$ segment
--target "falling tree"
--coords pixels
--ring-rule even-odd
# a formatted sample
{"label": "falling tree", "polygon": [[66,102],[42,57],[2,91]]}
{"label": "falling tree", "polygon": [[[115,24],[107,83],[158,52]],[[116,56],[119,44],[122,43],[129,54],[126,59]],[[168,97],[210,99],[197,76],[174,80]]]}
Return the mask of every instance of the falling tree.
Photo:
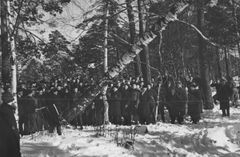
{"label": "falling tree", "polygon": [[[75,112],[72,108],[66,115],[66,119],[69,121],[74,120],[75,116],[82,112],[86,109],[86,107],[90,105],[98,94],[102,91],[102,89],[106,87],[108,83],[112,81],[113,78],[117,77],[122,70],[130,63],[134,60],[134,59],[142,50],[141,46],[144,45],[148,45],[152,40],[156,38],[156,34],[152,32],[148,32],[137,42],[134,43],[131,47],[131,51],[128,51],[130,52],[124,54],[118,61],[115,66],[110,69],[104,78],[102,78],[96,86],[86,94],[86,96],[80,100],[80,103],[84,105],[84,106],[78,109],[77,114],[72,114]],[[178,1],[177,1],[173,4],[168,12],[164,18],[161,18],[160,27],[160,31],[164,30],[170,22],[174,21],[177,19],[177,15],[183,11],[187,6],[189,6],[190,1],[182,0]]]}
{"label": "falling tree", "polygon": [[[127,13],[128,15],[129,24],[130,40],[130,44],[134,44],[135,42],[136,35],[135,20],[134,16],[133,7],[131,3],[132,3],[132,0],[126,0]],[[139,56],[137,53],[135,60],[135,65],[134,63],[135,69],[135,75],[137,76],[141,76],[142,74],[141,65],[141,61]],[[132,51],[131,49],[130,47],[130,51]]]}

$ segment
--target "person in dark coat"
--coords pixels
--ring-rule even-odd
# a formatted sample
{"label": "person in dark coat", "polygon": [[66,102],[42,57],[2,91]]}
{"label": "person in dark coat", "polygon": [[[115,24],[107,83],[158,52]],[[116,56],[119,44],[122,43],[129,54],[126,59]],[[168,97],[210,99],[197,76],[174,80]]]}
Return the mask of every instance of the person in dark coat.
{"label": "person in dark coat", "polygon": [[170,112],[171,123],[174,124],[176,119],[177,119],[178,123],[181,124],[183,123],[185,112],[187,100],[187,97],[185,89],[182,86],[181,82],[177,82],[177,83],[176,87],[171,89],[171,93],[170,104],[170,108],[169,112]]}
{"label": "person in dark coat", "polygon": [[138,109],[139,115],[139,120],[140,124],[145,124],[150,122],[150,118],[148,118],[150,113],[150,110],[148,100],[147,87],[145,86],[143,86],[143,89],[140,96],[140,101]]}
{"label": "person in dark coat", "polygon": [[233,93],[231,98],[232,102],[232,106],[237,107],[240,105],[239,103],[238,105],[239,96],[239,92],[237,87],[236,86],[235,84],[233,88]]}
{"label": "person in dark coat", "polygon": [[139,109],[139,115],[140,123],[143,124],[148,124],[152,122],[153,122],[154,116],[154,109],[155,105],[156,101],[155,103],[153,92],[152,92],[150,87],[144,87],[140,97],[140,101],[138,111]]}
{"label": "person in dark coat", "polygon": [[65,100],[64,97],[64,91],[62,87],[63,86],[58,85],[57,87],[58,93],[57,91],[58,95],[57,93],[58,97],[58,102],[57,103],[60,114],[63,115],[64,110],[65,106],[64,101]]}
{"label": "person in dark coat", "polygon": [[188,115],[190,115],[191,119],[194,124],[197,124],[201,118],[200,113],[201,115],[201,102],[202,104],[201,94],[199,89],[197,85],[195,84],[197,83],[192,83],[190,86],[188,93]]}
{"label": "person in dark coat", "polygon": [[[73,107],[72,107],[74,110],[76,114],[77,112],[81,107],[80,100],[80,99],[82,95],[77,87],[75,87],[74,90],[74,92],[72,96],[73,100],[73,104],[72,102]],[[76,115],[74,119],[71,123],[77,128],[77,126],[80,126],[80,129],[83,129],[83,113],[81,112],[77,115]]]}
{"label": "person in dark coat", "polygon": [[148,84],[147,89],[148,87],[147,92],[148,93],[149,93],[148,101],[150,104],[150,109],[151,113],[150,111],[151,122],[154,123],[155,123],[155,113],[157,102],[157,91],[156,91],[157,89],[155,88],[156,86],[154,88],[153,84]]}
{"label": "person in dark coat", "polygon": [[220,108],[222,110],[222,114],[223,118],[225,116],[230,116],[230,105],[229,103],[232,91],[231,87],[229,85],[226,80],[227,79],[222,78],[221,81],[221,85],[219,94]]}
{"label": "person in dark coat", "polygon": [[123,122],[126,126],[128,121],[129,122],[131,121],[131,117],[127,109],[128,108],[129,98],[130,90],[128,85],[126,84],[125,84],[121,92],[122,98],[121,102],[121,106],[122,120],[125,122]]}
{"label": "person in dark coat", "polygon": [[71,93],[68,87],[65,87],[63,95],[63,113],[65,113],[69,110],[71,109],[73,102],[72,94]]}
{"label": "person in dark coat", "polygon": [[44,110],[46,105],[44,104],[46,103],[45,96],[43,92],[44,90],[41,88],[37,89],[39,90],[37,96],[36,94],[37,104],[36,114],[37,116],[37,127],[39,131],[43,131],[41,130],[46,129],[48,128],[48,125],[44,117],[43,110]]}
{"label": "person in dark coat", "polygon": [[129,101],[127,109],[130,115],[131,119],[130,123],[137,123],[139,120],[138,111],[138,107],[140,100],[140,90],[137,89],[137,87],[136,83],[133,83],[132,88],[130,91],[129,97]]}
{"label": "person in dark coat", "polygon": [[94,108],[95,112],[94,117],[94,125],[98,126],[103,124],[104,120],[104,108],[103,97],[101,93],[96,99],[95,97],[94,104]]}
{"label": "person in dark coat", "polygon": [[36,101],[33,97],[33,91],[28,89],[27,91],[26,89],[26,95],[28,96],[24,97],[23,98],[23,103],[22,101],[23,115],[25,116],[24,129],[23,134],[26,135],[32,134],[36,132],[37,131],[36,116],[36,108],[37,106]]}
{"label": "person in dark coat", "polygon": [[14,100],[12,95],[9,93],[4,93],[3,96],[3,102],[0,107],[0,151],[0,156],[3,157],[21,157],[20,146],[20,138],[19,133],[17,127],[16,120],[14,116],[15,108],[13,104],[14,104]]}
{"label": "person in dark coat", "polygon": [[110,104],[112,107],[111,113],[110,113],[112,116],[112,123],[117,124],[121,124],[121,98],[122,100],[121,92],[119,91],[117,86],[114,86],[113,89],[110,100]]}
{"label": "person in dark coat", "polygon": [[58,99],[58,92],[55,88],[51,93],[49,93],[46,99],[47,100],[46,105],[46,109],[44,110],[45,112],[46,119],[49,125],[49,133],[53,133],[55,128],[57,129],[58,136],[59,135],[63,134],[61,132],[60,116],[59,111],[57,107]]}

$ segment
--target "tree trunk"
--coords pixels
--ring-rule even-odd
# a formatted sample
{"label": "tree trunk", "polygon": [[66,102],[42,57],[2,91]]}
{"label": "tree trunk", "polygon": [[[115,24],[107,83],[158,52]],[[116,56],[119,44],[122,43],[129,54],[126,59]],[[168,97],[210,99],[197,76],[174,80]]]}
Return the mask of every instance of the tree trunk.
{"label": "tree trunk", "polygon": [[[15,101],[16,103],[17,101],[17,72],[16,51],[15,34],[9,31],[8,32],[8,40],[10,44],[10,52],[11,56],[10,60],[11,66],[11,91],[13,95]],[[12,16],[8,16],[8,28],[10,28],[12,32],[14,29],[13,23],[14,23]],[[13,13],[11,9],[11,5],[9,0],[8,2],[8,12],[12,14],[14,14]],[[17,114],[17,108],[16,111],[16,118],[18,117]],[[18,107],[17,102],[16,104],[16,108]]]}
{"label": "tree trunk", "polygon": [[[159,43],[158,47],[159,59],[159,71],[161,71],[162,65],[162,56],[161,52],[162,40],[163,35],[162,37],[162,31],[159,31]],[[158,118],[158,114],[160,113],[158,113],[160,102],[160,95],[161,87],[161,83],[159,82],[158,86],[158,90],[157,95],[158,93],[157,98],[157,104],[155,110],[155,122],[157,122]]]}
{"label": "tree trunk", "polygon": [[158,115],[159,113],[158,112],[160,103],[160,99],[161,85],[162,85],[159,81],[158,85],[157,96],[157,104],[155,110],[155,115],[154,119],[155,117],[155,121],[156,123],[158,119]]}
{"label": "tree trunk", "polygon": [[[235,0],[232,0],[232,5],[233,5],[232,9],[234,21],[234,25],[237,38],[238,39],[240,39],[240,33],[238,27],[237,11],[236,7]],[[239,57],[240,57],[240,44],[238,40],[237,41],[236,45],[237,43],[237,45]],[[239,68],[238,69],[238,75],[240,75],[240,68]],[[238,66],[239,67],[239,62],[238,64],[237,62]]]}
{"label": "tree trunk", "polygon": [[[84,105],[83,106],[82,110],[78,110],[76,115],[72,113],[76,112],[72,109],[68,112],[66,116],[65,116],[68,121],[72,121],[75,117],[77,115],[85,110],[87,106],[91,105],[94,99],[110,81],[115,77],[118,76],[121,71],[130,63],[133,61],[137,54],[139,54],[142,49],[140,46],[144,45],[148,45],[152,40],[156,38],[156,35],[152,32],[150,32],[145,34],[143,38],[140,38],[140,40],[132,46],[132,50],[127,53],[124,54],[114,67],[109,70],[107,76],[100,80],[98,84],[91,90],[86,93],[86,96],[80,100],[80,103]],[[176,2],[175,3],[170,9],[168,13],[160,24],[160,31],[164,30],[170,22],[176,20],[177,15],[183,11],[188,5],[189,7],[189,3],[184,0]]]}
{"label": "tree trunk", "polygon": [[[143,51],[144,52],[140,53],[140,58],[142,63],[141,64],[142,72],[145,85],[146,84],[150,83],[151,81],[151,73],[150,66],[149,53],[149,49],[148,45],[144,46],[143,47]],[[142,38],[144,35],[144,24],[143,13],[142,6],[143,8],[142,4],[143,6],[142,0],[138,0],[138,8],[139,24],[139,36]],[[146,16],[148,16],[147,14]]]}
{"label": "tree trunk", "polygon": [[[135,43],[136,33],[135,24],[133,10],[132,3],[131,5],[132,0],[126,0],[127,13],[128,15],[129,23],[130,39],[130,43],[133,44]],[[134,67],[135,67],[135,76],[142,76],[141,65],[141,61],[139,55],[136,55]]]}
{"label": "tree trunk", "polygon": [[226,72],[226,76],[229,81],[230,75],[229,66],[228,55],[227,50],[228,49],[224,48],[224,56],[225,62]]}
{"label": "tree trunk", "polygon": [[[201,84],[201,88],[204,99],[204,108],[207,109],[212,109],[213,107],[213,102],[211,90],[210,85],[209,76],[209,72],[207,60],[208,59],[207,56],[206,46],[204,41],[202,37],[198,34],[199,46],[199,60],[200,68]],[[204,20],[203,2],[202,0],[198,0],[197,11],[197,25],[199,30],[202,31],[203,31],[202,26],[203,28]]]}
{"label": "tree trunk", "polygon": [[1,34],[2,56],[2,80],[3,86],[7,86],[5,85],[12,83],[10,82],[11,78],[11,68],[10,59],[11,55],[9,50],[8,35],[8,21],[7,23],[8,17],[8,0],[1,0]]}
{"label": "tree trunk", "polygon": [[163,40],[162,41],[163,35],[161,30],[159,33],[159,42],[158,46],[159,60],[159,69],[160,71],[162,67],[163,68],[162,70],[165,71],[164,67],[161,66],[163,65],[162,51],[161,53],[162,42]]}
{"label": "tree trunk", "polygon": [[[107,73],[108,71],[108,22],[109,24],[108,17],[109,15],[108,2],[106,2],[106,11],[105,15],[106,17],[105,24],[104,43],[104,73]],[[104,111],[104,124],[108,124],[109,122],[109,115],[108,117],[109,113],[108,114],[109,110],[109,105],[107,99],[107,92],[108,86],[105,86],[105,88],[103,88],[103,95]]]}
{"label": "tree trunk", "polygon": [[109,12],[108,6],[108,2],[106,2],[106,6],[105,21],[105,25],[104,30],[105,28],[104,37],[104,72],[105,74],[108,70],[108,22],[109,24],[108,20]]}
{"label": "tree trunk", "polygon": [[216,47],[216,51],[217,61],[218,75],[218,78],[222,78],[222,71],[220,63],[220,60],[219,49],[220,48]]}

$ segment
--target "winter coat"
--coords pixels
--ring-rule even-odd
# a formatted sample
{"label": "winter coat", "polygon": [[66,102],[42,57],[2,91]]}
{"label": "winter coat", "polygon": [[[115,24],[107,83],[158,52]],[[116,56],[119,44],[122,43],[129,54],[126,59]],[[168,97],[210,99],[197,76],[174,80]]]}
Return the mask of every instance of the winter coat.
{"label": "winter coat", "polygon": [[37,100],[31,96],[25,96],[27,97],[23,97],[22,108],[23,106],[23,116],[25,120],[24,123],[24,130],[25,134],[30,134],[35,132],[36,130],[37,132],[37,116],[35,110],[37,107]]}
{"label": "winter coat", "polygon": [[219,100],[219,94],[221,89],[221,85],[218,83],[214,83],[210,85],[212,86],[210,87],[215,87],[216,89],[216,95],[215,96],[216,100]]}
{"label": "winter coat", "polygon": [[48,120],[47,121],[50,126],[55,126],[60,125],[59,114],[59,110],[57,106],[58,104],[58,95],[55,95],[51,93],[50,93],[47,95],[46,96],[47,101],[46,106],[46,110],[44,110],[45,114],[43,114],[47,117],[44,117]]}
{"label": "winter coat", "polygon": [[104,106],[103,99],[100,99],[98,96],[94,101],[95,118],[95,122],[94,120],[95,125],[102,125],[104,120],[104,116],[103,118],[104,112]]}
{"label": "winter coat", "polygon": [[149,123],[153,120],[154,114],[155,103],[156,103],[153,96],[154,96],[151,90],[148,90],[144,92],[140,97],[140,101],[138,111],[139,111],[140,121],[144,121],[141,123],[145,123],[145,122]]}
{"label": "winter coat", "polygon": [[63,98],[63,106],[62,110],[64,113],[69,110],[70,110],[71,107],[73,103],[73,99],[71,93],[64,93]]}
{"label": "winter coat", "polygon": [[131,115],[132,114],[136,114],[138,109],[138,107],[140,100],[140,91],[136,89],[132,89],[130,90],[129,103],[128,109]]}
{"label": "winter coat", "polygon": [[80,101],[82,94],[79,92],[75,93],[74,92],[72,96],[73,102],[73,107],[76,107],[77,105],[81,105],[80,102]]}
{"label": "winter coat", "polygon": [[21,157],[20,148],[20,143],[19,138],[20,140],[19,134],[17,128],[16,120],[14,116],[14,108],[12,107],[7,104],[2,104],[0,108],[0,149],[0,156],[3,157]]}
{"label": "winter coat", "polygon": [[129,104],[130,96],[130,89],[125,90],[124,88],[121,92],[122,98],[121,103],[121,107],[122,115],[125,116],[127,115],[127,108]]}
{"label": "winter coat", "polygon": [[113,92],[111,95],[110,104],[112,109],[111,112],[113,123],[120,123],[121,121],[121,101],[122,97],[120,91],[115,91],[117,92]]}
{"label": "winter coat", "polygon": [[173,95],[171,95],[170,104],[170,108],[174,111],[178,112],[182,111],[186,111],[185,110],[187,99],[186,91],[182,88],[176,88],[175,90],[175,94]]}
{"label": "winter coat", "polygon": [[192,118],[200,120],[198,119],[200,119],[201,107],[202,102],[200,90],[197,89],[193,90],[190,89],[189,91],[188,98],[188,113]]}
{"label": "winter coat", "polygon": [[239,98],[239,95],[238,90],[235,86],[233,89],[233,93],[231,98],[233,103],[233,105],[238,105],[237,102]]}
{"label": "winter coat", "polygon": [[24,114],[28,114],[35,113],[35,110],[37,106],[36,101],[33,97],[29,96],[27,96],[23,98],[23,103],[22,101],[23,105],[23,110]]}
{"label": "winter coat", "polygon": [[228,85],[230,84],[225,83],[227,84],[221,84],[221,85],[218,97],[219,97],[220,105],[220,109],[225,109],[229,108],[229,102],[232,92],[232,90],[230,86]]}

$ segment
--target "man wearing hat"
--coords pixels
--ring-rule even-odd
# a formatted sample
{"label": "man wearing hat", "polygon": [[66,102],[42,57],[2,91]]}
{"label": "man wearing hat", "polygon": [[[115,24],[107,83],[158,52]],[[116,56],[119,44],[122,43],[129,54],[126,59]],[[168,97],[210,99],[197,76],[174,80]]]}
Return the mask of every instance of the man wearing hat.
{"label": "man wearing hat", "polygon": [[201,93],[198,86],[195,82],[193,82],[190,84],[190,88],[188,94],[188,113],[191,117],[192,122],[195,124],[197,124],[199,121],[201,117],[200,115],[201,113],[201,105],[202,101],[201,97]]}
{"label": "man wearing hat", "polygon": [[22,101],[22,105],[24,120],[24,129],[23,134],[29,135],[30,134],[35,133],[37,129],[36,120],[36,112],[35,112],[37,105],[35,99],[33,97],[33,91],[29,89],[27,89],[26,91],[26,95],[27,96],[23,97]]}
{"label": "man wearing hat", "polygon": [[14,99],[11,93],[7,92],[3,93],[3,102],[0,107],[0,140],[0,153],[1,157],[21,157],[20,148],[20,139],[17,127],[16,120],[14,116],[15,109],[16,109],[14,105],[15,104]]}
{"label": "man wearing hat", "polygon": [[224,78],[222,78],[221,81],[219,94],[220,108],[222,111],[222,115],[223,117],[228,116],[229,118],[230,114],[230,106],[229,102],[231,95],[231,88],[228,84],[226,79]]}

